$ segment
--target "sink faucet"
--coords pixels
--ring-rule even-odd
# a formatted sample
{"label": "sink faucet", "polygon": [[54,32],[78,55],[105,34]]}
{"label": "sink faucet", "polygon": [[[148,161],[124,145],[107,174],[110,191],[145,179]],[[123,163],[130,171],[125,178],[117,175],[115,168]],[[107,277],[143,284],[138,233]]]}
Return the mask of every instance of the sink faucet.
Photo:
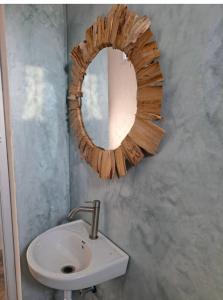
{"label": "sink faucet", "polygon": [[73,208],[69,213],[67,217],[69,221],[71,221],[73,220],[75,215],[79,212],[88,212],[92,213],[92,217],[91,232],[89,236],[93,240],[98,238],[98,227],[99,219],[100,205],[100,201],[98,200],[92,200],[94,201],[89,201],[85,203],[92,203],[92,206],[81,206],[77,208]]}

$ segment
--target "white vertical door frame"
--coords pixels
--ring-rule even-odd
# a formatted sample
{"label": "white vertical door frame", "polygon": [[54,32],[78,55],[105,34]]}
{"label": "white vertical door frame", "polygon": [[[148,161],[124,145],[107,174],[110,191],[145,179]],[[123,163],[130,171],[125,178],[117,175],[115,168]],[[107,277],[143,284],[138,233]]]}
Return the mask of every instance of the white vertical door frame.
{"label": "white vertical door frame", "polygon": [[20,256],[19,252],[18,231],[17,219],[15,182],[13,160],[13,151],[11,134],[10,113],[10,108],[8,80],[7,57],[6,51],[4,15],[4,5],[0,5],[0,186],[1,208],[3,239],[3,253],[5,276],[6,300],[22,300],[21,287]]}

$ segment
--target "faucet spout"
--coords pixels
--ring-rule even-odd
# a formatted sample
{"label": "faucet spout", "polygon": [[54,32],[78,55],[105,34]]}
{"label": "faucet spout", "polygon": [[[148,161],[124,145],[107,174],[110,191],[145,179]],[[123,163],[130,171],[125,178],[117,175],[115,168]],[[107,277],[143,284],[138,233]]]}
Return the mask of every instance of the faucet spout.
{"label": "faucet spout", "polygon": [[81,206],[77,208],[73,208],[69,213],[67,217],[68,221],[72,221],[77,213],[82,212],[93,212],[93,208],[91,207],[87,207]]}
{"label": "faucet spout", "polygon": [[73,208],[69,213],[67,217],[69,222],[73,220],[75,215],[80,212],[88,212],[92,213],[92,217],[91,232],[89,236],[92,239],[97,239],[98,237],[98,229],[99,219],[100,205],[100,201],[98,200],[94,200],[90,202],[94,205],[91,206],[93,207],[81,206],[77,208]]}

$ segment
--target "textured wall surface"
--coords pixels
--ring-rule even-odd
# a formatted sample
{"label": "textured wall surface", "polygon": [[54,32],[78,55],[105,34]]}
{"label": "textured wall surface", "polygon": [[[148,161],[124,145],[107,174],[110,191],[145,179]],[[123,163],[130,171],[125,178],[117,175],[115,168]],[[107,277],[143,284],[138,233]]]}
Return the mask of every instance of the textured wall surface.
{"label": "textured wall surface", "polygon": [[[157,5],[132,5],[129,7],[141,14],[150,16],[152,23],[152,29],[161,51],[161,65],[165,78],[165,90],[162,127],[167,131],[157,156],[145,158],[140,165],[131,169],[125,178],[109,181],[101,181],[96,175],[80,158],[76,143],[70,142],[71,172],[71,189],[72,205],[75,206],[86,200],[101,199],[102,203],[100,229],[129,254],[131,258],[127,276],[101,285],[97,297],[87,299],[125,300],[223,300],[223,203],[222,199],[223,191],[222,179],[223,175],[223,87],[222,83],[223,73],[223,6]],[[109,7],[105,5],[68,5],[68,51],[76,43],[83,40],[85,29],[95,20],[98,15],[106,13]]]}
{"label": "textured wall surface", "polygon": [[66,42],[66,22],[65,7],[61,5],[6,5],[6,33],[8,52],[9,74],[14,146],[18,217],[21,258],[23,300],[38,300],[53,299],[53,290],[45,288],[32,279],[27,269],[25,254],[28,245],[33,238],[50,227],[60,223],[70,206],[69,197],[69,156],[66,108],[66,95],[67,81],[64,69],[67,57]]}

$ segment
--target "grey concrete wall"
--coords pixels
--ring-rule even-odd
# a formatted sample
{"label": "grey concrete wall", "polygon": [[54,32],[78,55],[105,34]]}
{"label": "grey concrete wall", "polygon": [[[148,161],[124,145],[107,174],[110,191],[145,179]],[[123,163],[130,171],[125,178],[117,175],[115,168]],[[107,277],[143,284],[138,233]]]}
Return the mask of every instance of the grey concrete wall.
{"label": "grey concrete wall", "polygon": [[[140,165],[131,169],[125,178],[106,181],[99,180],[96,175],[80,158],[76,143],[71,134],[70,155],[71,179],[71,195],[72,207],[87,200],[101,199],[102,203],[100,229],[130,255],[131,259],[127,276],[100,285],[98,295],[93,299],[116,300],[221,300],[223,296],[223,217],[223,187],[222,183],[223,175],[223,87],[222,83],[223,73],[223,6],[207,5],[202,6],[178,5],[129,5],[140,14],[149,16],[152,21],[152,29],[161,51],[161,66],[165,77],[163,113],[164,117],[162,124],[166,131],[166,135],[156,156],[144,159]],[[68,5],[68,51],[76,43],[83,40],[85,29],[95,20],[98,15],[106,13],[109,7],[105,5]]]}
{"label": "grey concrete wall", "polygon": [[23,300],[53,299],[53,290],[44,287],[31,278],[27,266],[25,255],[27,246],[34,237],[51,227],[60,223],[70,206],[69,193],[69,161],[68,136],[66,114],[66,97],[67,81],[64,69],[67,60],[66,39],[66,20],[65,7],[61,5],[6,5],[6,33],[8,53],[9,74],[12,122],[16,181],[19,234],[21,257],[22,281]]}

